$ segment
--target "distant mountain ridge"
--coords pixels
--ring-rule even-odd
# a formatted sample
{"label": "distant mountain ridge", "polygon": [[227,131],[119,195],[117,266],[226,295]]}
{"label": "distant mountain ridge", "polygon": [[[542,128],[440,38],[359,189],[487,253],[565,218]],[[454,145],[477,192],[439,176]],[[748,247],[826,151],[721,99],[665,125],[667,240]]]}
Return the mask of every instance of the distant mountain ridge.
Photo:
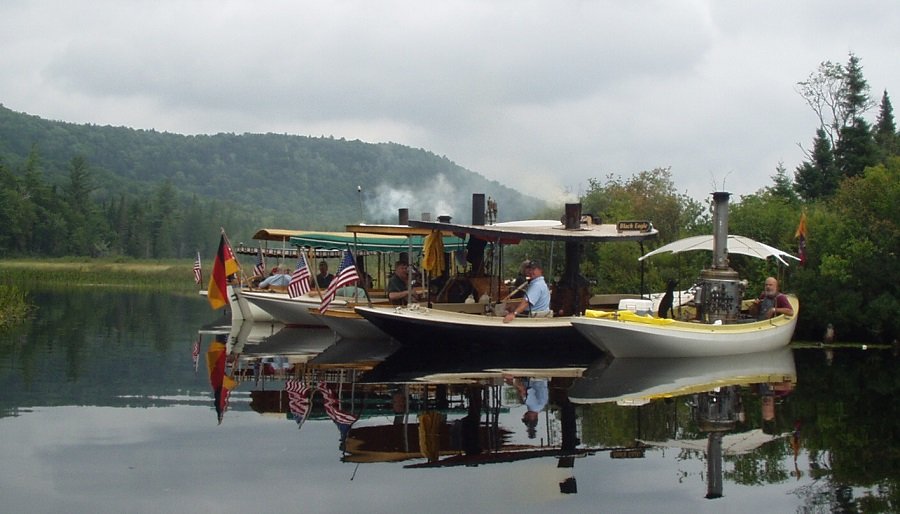
{"label": "distant mountain ridge", "polygon": [[470,222],[472,193],[482,193],[498,201],[500,220],[530,218],[547,204],[455,164],[446,157],[394,143],[369,143],[341,139],[278,134],[250,134],[182,135],[158,131],[53,121],[11,110],[0,104],[0,157],[5,166],[19,174],[34,146],[39,154],[42,173],[50,183],[63,184],[67,179],[70,160],[77,155],[86,158],[97,187],[94,193],[100,200],[121,195],[142,195],[168,181],[179,195],[217,201],[222,205],[239,206],[256,220],[245,220],[259,226],[324,230],[338,230],[350,222],[395,223],[399,208],[407,208],[413,220],[422,214],[449,215],[460,221]]}

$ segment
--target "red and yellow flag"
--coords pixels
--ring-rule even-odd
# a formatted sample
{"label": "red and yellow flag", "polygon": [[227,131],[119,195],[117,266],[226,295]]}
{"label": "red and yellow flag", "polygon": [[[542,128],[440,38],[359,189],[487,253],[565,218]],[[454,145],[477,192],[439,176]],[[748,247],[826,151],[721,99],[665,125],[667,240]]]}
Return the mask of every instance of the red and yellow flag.
{"label": "red and yellow flag", "polygon": [[798,240],[798,250],[801,266],[805,265],[807,257],[806,245],[807,241],[807,224],[806,213],[802,212],[798,226],[795,232],[795,236]]}
{"label": "red and yellow flag", "polygon": [[207,291],[207,296],[212,309],[218,309],[228,304],[227,287],[227,277],[238,272],[240,268],[234,254],[223,232],[221,237],[210,280]]}
{"label": "red and yellow flag", "polygon": [[228,407],[228,401],[231,391],[237,386],[234,378],[226,374],[227,360],[227,354],[226,343],[217,340],[211,343],[206,355],[207,364],[210,380],[214,395],[214,405],[217,415],[218,423],[221,424],[224,414]]}

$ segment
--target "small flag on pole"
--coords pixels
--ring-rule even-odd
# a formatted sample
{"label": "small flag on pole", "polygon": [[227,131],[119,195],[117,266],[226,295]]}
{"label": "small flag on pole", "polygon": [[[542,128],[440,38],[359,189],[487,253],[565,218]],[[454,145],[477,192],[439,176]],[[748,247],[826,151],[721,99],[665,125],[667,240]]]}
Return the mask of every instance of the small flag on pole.
{"label": "small flag on pole", "polygon": [[806,214],[804,211],[801,215],[799,223],[794,236],[798,239],[798,252],[800,260],[800,266],[804,266],[806,262],[807,256],[806,241],[807,243],[807,223]]}
{"label": "small flag on pole", "polygon": [[193,265],[193,272],[195,281],[198,285],[202,283],[202,279],[201,258],[198,250],[196,257],[196,259]]}
{"label": "small flag on pole", "polygon": [[295,271],[292,273],[290,281],[288,285],[288,293],[290,298],[298,297],[309,292],[311,288],[310,283],[310,273],[305,256],[301,250]]}
{"label": "small flag on pole", "polygon": [[289,404],[289,408],[298,427],[300,429],[309,415],[311,403],[311,388],[295,379],[289,379],[285,381],[285,390],[287,393]]}
{"label": "small flag on pole", "polygon": [[198,371],[199,358],[200,350],[202,335],[192,344],[191,352],[192,354],[192,360],[195,373],[199,372]]}
{"label": "small flag on pole", "polygon": [[334,298],[338,289],[357,282],[359,278],[352,253],[348,250],[344,251],[343,257],[338,270],[335,276],[323,294],[322,301],[319,309],[320,313],[326,312]]}
{"label": "small flag on pole", "polygon": [[257,260],[254,269],[254,275],[259,276],[265,276],[266,270],[266,266],[264,256],[260,246],[258,247]]}

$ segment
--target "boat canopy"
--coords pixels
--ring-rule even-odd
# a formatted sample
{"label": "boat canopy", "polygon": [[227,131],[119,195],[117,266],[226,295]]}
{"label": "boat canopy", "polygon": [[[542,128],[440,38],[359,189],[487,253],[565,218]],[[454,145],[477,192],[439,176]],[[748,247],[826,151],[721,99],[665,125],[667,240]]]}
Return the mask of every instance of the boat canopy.
{"label": "boat canopy", "polygon": [[296,235],[301,235],[309,231],[305,231],[284,229],[272,228],[264,228],[257,231],[252,237],[254,240],[267,241],[287,241],[292,237]]}
{"label": "boat canopy", "polygon": [[[377,252],[388,252],[421,251],[424,245],[425,235],[381,235],[364,233],[344,232],[307,232],[299,235],[292,236],[289,241],[291,245],[299,247],[332,250],[342,250],[350,247],[356,251]],[[465,249],[465,241],[458,237],[450,235],[443,238],[444,248],[448,251]]]}
{"label": "boat canopy", "polygon": [[431,230],[440,230],[458,235],[469,234],[479,239],[491,242],[499,241],[505,244],[515,244],[522,240],[535,240],[589,243],[621,241],[641,241],[658,237],[658,231],[647,223],[647,230],[621,230],[619,224],[581,224],[578,228],[568,229],[560,221],[550,220],[534,220],[499,223],[492,225],[473,225],[409,220],[410,227]]}

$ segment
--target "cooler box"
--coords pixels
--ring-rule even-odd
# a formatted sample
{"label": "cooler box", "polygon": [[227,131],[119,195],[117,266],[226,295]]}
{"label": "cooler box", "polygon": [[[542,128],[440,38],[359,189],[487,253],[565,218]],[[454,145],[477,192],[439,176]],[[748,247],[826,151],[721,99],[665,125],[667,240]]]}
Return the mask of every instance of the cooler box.
{"label": "cooler box", "polygon": [[652,300],[646,299],[623,299],[619,301],[618,310],[627,310],[635,313],[641,315],[653,314],[652,309]]}

